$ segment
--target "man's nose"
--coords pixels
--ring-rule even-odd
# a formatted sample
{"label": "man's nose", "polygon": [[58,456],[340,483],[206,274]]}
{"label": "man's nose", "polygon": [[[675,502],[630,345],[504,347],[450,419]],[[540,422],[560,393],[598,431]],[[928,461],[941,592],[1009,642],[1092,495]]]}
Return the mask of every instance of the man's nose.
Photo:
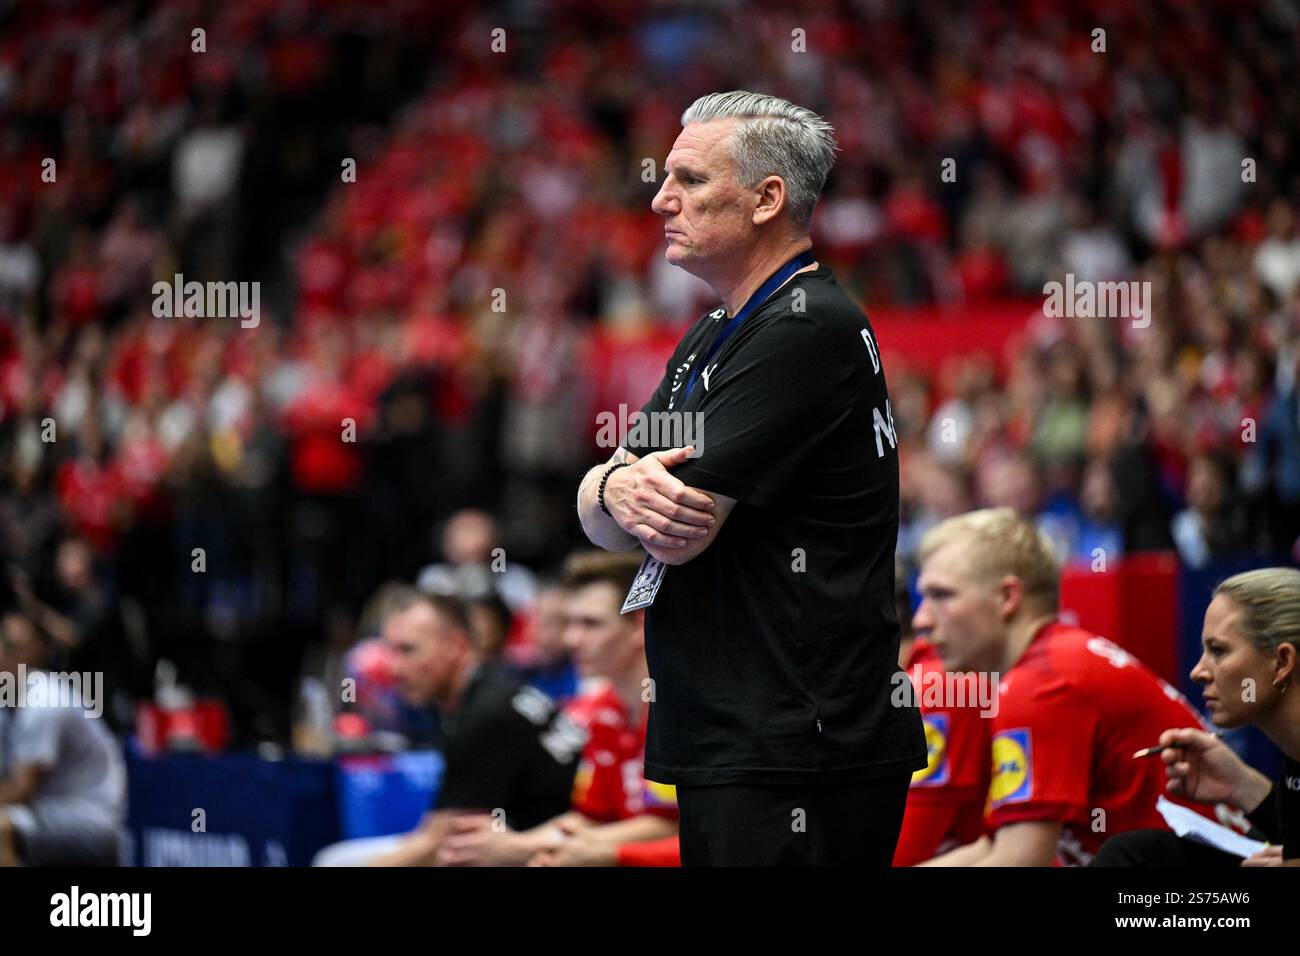
{"label": "man's nose", "polygon": [[667,192],[667,182],[665,182],[656,194],[651,204],[652,211],[660,215],[671,215],[670,198]]}
{"label": "man's nose", "polygon": [[573,626],[566,626],[563,631],[562,636],[562,642],[565,649],[571,654],[576,653],[579,648],[581,635],[579,629]]}
{"label": "man's nose", "polygon": [[923,598],[920,604],[914,613],[912,622],[913,630],[917,632],[931,630],[934,625],[928,602]]}

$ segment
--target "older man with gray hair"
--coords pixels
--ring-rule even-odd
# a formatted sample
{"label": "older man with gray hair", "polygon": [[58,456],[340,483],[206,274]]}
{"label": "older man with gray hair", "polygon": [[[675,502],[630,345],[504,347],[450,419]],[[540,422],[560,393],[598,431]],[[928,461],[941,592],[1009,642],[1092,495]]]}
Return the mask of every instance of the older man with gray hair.
{"label": "older man with gray hair", "polygon": [[[770,95],[733,90],[699,98],[681,117],[683,128],[665,162],[665,179],[651,207],[665,219],[666,260],[707,281],[722,302],[687,331],[641,414],[671,427],[632,431],[627,444],[582,479],[577,502],[582,527],[592,542],[611,551],[642,547],[649,553],[623,609],[646,608],[646,658],[650,669],[646,778],[677,786],[683,865],[890,865],[912,772],[926,766],[926,747],[919,712],[891,704],[900,630],[894,609],[894,556],[899,508],[897,444],[880,355],[869,321],[812,253],[809,232],[815,205],[835,158],[832,127],[812,111]],[[691,416],[698,447],[655,443],[672,433],[673,416]]]}

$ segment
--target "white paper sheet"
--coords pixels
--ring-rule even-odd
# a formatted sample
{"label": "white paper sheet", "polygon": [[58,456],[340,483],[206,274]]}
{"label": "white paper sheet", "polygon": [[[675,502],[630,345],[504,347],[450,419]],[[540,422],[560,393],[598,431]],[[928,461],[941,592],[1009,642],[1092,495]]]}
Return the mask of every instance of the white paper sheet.
{"label": "white paper sheet", "polygon": [[1264,849],[1267,844],[1246,837],[1188,808],[1159,796],[1156,807],[1174,832],[1178,835],[1216,848],[1244,859]]}

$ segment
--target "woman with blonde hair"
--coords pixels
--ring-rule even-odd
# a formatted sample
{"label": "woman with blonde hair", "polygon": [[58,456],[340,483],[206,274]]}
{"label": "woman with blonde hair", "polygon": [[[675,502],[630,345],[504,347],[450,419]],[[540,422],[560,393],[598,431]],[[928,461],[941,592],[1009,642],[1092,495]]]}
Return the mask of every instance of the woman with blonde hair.
{"label": "woman with blonde hair", "polygon": [[[1269,846],[1240,863],[1244,866],[1300,866],[1300,694],[1296,655],[1300,647],[1300,569],[1276,567],[1247,572],[1227,578],[1216,589],[1203,621],[1202,654],[1189,676],[1201,686],[1211,721],[1223,730],[1255,725],[1281,750],[1284,758],[1277,784],[1243,762],[1220,738],[1201,730],[1189,728],[1170,729],[1161,734],[1159,756],[1166,765],[1168,791],[1196,801],[1227,803],[1245,812],[1252,824],[1268,838]],[[1163,833],[1139,831],[1117,836],[1104,845],[1092,865],[1233,865],[1236,857]]]}

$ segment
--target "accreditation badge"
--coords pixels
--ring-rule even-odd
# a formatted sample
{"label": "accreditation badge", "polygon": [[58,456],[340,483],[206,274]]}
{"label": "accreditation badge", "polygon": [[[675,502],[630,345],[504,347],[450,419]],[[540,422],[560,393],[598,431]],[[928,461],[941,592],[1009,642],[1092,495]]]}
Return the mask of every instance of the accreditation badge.
{"label": "accreditation badge", "polygon": [[661,585],[667,565],[651,556],[647,555],[640,568],[626,598],[620,613],[623,614],[647,607],[652,604]]}

